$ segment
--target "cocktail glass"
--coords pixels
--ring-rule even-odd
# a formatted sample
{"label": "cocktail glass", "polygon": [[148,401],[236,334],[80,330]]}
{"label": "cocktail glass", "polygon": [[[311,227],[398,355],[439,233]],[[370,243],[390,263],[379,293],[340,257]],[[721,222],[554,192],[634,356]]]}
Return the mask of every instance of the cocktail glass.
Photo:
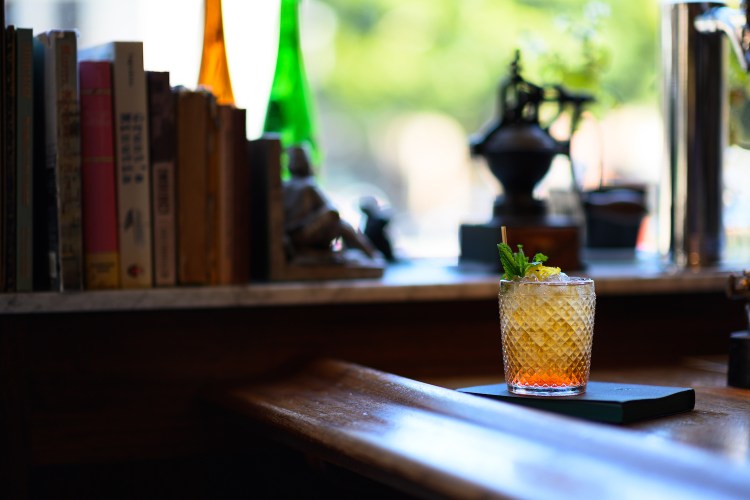
{"label": "cocktail glass", "polygon": [[524,279],[515,281],[500,280],[499,304],[503,359],[507,387],[510,392],[523,395],[546,396],[565,396],[582,394],[585,390],[589,377],[593,335],[595,304],[595,292],[593,279],[558,276],[541,281]]}

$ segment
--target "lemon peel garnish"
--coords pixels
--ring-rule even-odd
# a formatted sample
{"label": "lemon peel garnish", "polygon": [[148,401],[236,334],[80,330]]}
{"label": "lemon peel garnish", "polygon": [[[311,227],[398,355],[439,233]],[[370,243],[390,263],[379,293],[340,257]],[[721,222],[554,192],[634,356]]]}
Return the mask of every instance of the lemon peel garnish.
{"label": "lemon peel garnish", "polygon": [[558,267],[553,267],[545,266],[540,263],[530,266],[526,271],[524,277],[535,277],[540,280],[543,280],[551,276],[557,275],[561,273],[561,269]]}

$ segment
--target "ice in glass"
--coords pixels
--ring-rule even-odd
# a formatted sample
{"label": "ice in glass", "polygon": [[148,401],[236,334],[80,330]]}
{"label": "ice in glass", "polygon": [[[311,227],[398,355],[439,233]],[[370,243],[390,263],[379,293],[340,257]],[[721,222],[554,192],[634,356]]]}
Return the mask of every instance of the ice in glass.
{"label": "ice in glass", "polygon": [[509,391],[522,395],[557,396],[577,395],[584,392],[589,376],[592,346],[595,304],[594,280],[557,274],[541,278],[534,276],[512,279],[503,279],[500,283],[499,302],[502,349],[506,383]]}

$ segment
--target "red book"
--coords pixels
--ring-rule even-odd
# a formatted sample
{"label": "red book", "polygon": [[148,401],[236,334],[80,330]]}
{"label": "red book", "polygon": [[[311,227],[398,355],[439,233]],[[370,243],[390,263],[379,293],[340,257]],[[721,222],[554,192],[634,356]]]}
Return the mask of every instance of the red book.
{"label": "red book", "polygon": [[82,182],[83,227],[86,287],[90,289],[119,288],[120,284],[119,275],[118,227],[117,216],[116,177],[113,119],[112,63],[105,61],[81,61],[79,66],[81,118]]}

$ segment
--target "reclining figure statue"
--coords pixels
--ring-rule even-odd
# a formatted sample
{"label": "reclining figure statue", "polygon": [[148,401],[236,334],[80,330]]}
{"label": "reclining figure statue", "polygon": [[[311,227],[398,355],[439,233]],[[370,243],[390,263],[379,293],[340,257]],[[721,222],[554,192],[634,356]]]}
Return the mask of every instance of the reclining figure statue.
{"label": "reclining figure statue", "polygon": [[317,264],[345,263],[352,258],[334,249],[334,242],[340,238],[344,249],[362,251],[366,260],[375,258],[376,253],[371,243],[348,223],[340,218],[339,213],[317,184],[315,180],[307,151],[301,147],[292,147],[288,149],[291,178],[283,184],[283,197],[285,228],[285,246],[288,260],[306,264]]}

